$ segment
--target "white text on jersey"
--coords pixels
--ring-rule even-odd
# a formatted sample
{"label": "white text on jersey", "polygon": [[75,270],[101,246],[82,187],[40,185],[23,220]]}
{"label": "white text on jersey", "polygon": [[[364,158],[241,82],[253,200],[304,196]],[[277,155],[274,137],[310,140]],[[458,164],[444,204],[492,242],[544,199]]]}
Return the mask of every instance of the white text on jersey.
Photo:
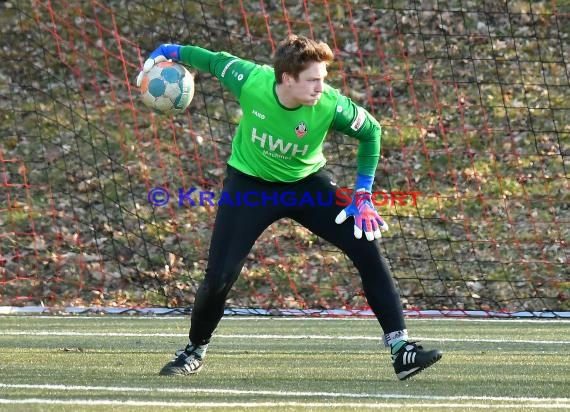
{"label": "white text on jersey", "polygon": [[273,136],[266,133],[262,133],[260,137],[257,133],[257,129],[253,127],[251,138],[253,143],[259,142],[261,148],[268,150],[271,152],[278,152],[284,155],[296,156],[299,155],[306,155],[309,148],[308,143],[300,147],[298,144],[294,144],[290,142],[285,145],[283,140],[279,138],[274,138]]}
{"label": "white text on jersey", "polygon": [[254,109],[252,110],[252,114],[261,119],[263,120],[267,117],[265,115],[261,113]]}

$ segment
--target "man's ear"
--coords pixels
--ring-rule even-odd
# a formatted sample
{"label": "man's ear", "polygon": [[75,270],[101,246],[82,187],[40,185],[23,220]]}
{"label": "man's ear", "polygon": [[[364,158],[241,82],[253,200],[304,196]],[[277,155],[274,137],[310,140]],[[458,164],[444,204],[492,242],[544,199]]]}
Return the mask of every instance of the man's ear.
{"label": "man's ear", "polygon": [[288,73],[284,72],[282,75],[282,81],[284,85],[289,86],[290,86],[293,80],[293,77]]}

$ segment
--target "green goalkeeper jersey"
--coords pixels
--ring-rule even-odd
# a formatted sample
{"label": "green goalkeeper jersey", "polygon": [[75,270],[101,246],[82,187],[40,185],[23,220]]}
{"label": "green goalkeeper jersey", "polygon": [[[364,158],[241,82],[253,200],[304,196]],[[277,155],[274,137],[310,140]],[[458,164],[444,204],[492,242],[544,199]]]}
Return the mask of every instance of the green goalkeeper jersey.
{"label": "green goalkeeper jersey", "polygon": [[381,127],[368,111],[357,105],[334,88],[325,84],[321,99],[313,106],[303,106],[293,109],[287,108],[280,104],[275,91],[276,81],[273,68],[241,59],[224,52],[214,52],[195,46],[182,46],[180,53],[180,61],[202,71],[207,71],[216,77],[239,101],[243,114],[232,142],[232,152],[228,161],[229,165],[249,175],[273,182],[294,182],[314,173],[326,163],[322,147],[329,130],[336,130],[359,140],[357,156],[357,172],[364,175],[374,176],[379,159]]}

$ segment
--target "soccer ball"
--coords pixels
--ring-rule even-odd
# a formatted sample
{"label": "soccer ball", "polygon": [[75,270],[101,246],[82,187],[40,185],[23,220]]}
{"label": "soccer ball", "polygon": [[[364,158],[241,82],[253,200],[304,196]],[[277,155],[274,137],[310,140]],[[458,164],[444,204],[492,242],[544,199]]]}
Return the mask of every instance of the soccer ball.
{"label": "soccer ball", "polygon": [[182,65],[178,63],[170,61],[164,61],[156,64],[144,75],[141,81],[140,89],[142,102],[148,107],[161,114],[175,114],[183,112],[190,104],[194,95],[194,79],[192,74]]}

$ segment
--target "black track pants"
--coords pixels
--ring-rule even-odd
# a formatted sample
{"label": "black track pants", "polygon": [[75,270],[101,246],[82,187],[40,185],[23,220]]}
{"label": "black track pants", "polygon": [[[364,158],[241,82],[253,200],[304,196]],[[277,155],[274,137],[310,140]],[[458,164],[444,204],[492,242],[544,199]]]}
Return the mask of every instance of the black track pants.
{"label": "black track pants", "polygon": [[[210,246],[206,275],[197,292],[191,317],[190,340],[196,344],[203,344],[209,341],[223,315],[227,296],[232,286],[237,279],[247,256],[257,239],[267,227],[279,219],[288,217],[296,221],[317,235],[333,244],[346,254],[359,272],[367,302],[378,319],[384,333],[406,329],[400,298],[396,290],[388,265],[380,252],[378,242],[355,238],[353,232],[354,220],[350,218],[340,225],[335,223],[335,217],[345,206],[336,205],[334,193],[338,188],[333,182],[333,176],[323,169],[295,183],[269,183],[246,175],[229,166],[223,187],[224,203],[220,198]],[[309,196],[315,205],[306,202],[301,206],[303,196]]]}

